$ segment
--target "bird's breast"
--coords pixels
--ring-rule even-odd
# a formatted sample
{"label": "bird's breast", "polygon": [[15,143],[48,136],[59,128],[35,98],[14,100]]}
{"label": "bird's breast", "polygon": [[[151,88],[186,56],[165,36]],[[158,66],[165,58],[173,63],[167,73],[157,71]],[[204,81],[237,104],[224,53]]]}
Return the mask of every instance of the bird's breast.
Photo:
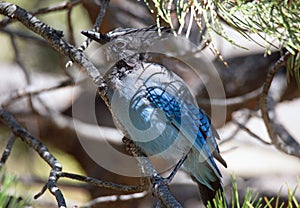
{"label": "bird's breast", "polygon": [[[128,136],[149,156],[159,154],[166,160],[178,160],[184,154],[186,154],[190,147],[192,142],[187,142],[187,137],[193,137],[198,133],[186,129],[193,129],[180,126],[180,121],[174,119],[171,115],[167,114],[164,107],[168,107],[168,111],[172,113],[172,109],[175,105],[169,105],[170,100],[174,98],[176,103],[178,100],[178,108],[183,107],[182,112],[187,115],[183,115],[183,123],[187,123],[187,119],[190,119],[185,97],[187,98],[187,102],[195,104],[194,98],[190,93],[187,87],[181,79],[161,65],[149,63],[142,63],[120,79],[112,77],[113,78],[107,82],[110,90],[110,103],[112,112],[117,126],[122,130],[124,134]],[[157,93],[162,94],[165,92],[170,98],[163,101],[167,103],[156,103],[149,98],[149,93],[156,93],[155,91],[149,91],[149,89],[158,89]]]}

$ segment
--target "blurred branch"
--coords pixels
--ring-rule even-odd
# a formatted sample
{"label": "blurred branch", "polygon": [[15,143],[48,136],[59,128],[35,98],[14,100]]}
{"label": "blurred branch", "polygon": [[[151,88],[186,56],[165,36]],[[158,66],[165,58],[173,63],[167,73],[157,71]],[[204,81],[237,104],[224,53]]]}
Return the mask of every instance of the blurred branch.
{"label": "blurred branch", "polygon": [[259,97],[262,91],[262,87],[259,88],[254,90],[250,92],[236,97],[232,97],[224,99],[213,98],[209,99],[203,98],[197,100],[197,102],[201,105],[207,105],[220,106],[224,106],[237,105],[242,104],[252,99]]}
{"label": "blurred branch", "polygon": [[[282,98],[278,94],[278,90],[274,93],[270,93],[271,82],[272,83],[275,75],[282,67],[286,66],[288,60],[291,56],[290,52],[286,52],[274,65],[274,66],[270,68],[269,72],[268,72],[266,80],[263,86],[263,90],[260,101],[260,107],[262,114],[263,119],[272,143],[278,149],[286,153],[300,158],[300,145],[288,132],[283,125],[279,123],[278,119],[276,118],[275,107],[276,103]],[[279,85],[276,89],[283,89],[285,88]]]}
{"label": "blurred branch", "polygon": [[33,86],[28,86],[22,89],[19,89],[9,93],[8,95],[4,95],[5,98],[3,100],[0,104],[2,107],[6,107],[14,101],[20,98],[28,96],[31,96],[54,90],[69,86],[74,85],[74,81],[69,79],[64,81],[63,81],[53,86],[49,86],[41,88],[36,88]]}
{"label": "blurred branch", "polygon": [[[226,138],[221,140],[219,143],[220,145],[225,143],[233,139],[234,139],[234,138],[241,130],[241,128],[237,126],[235,130]],[[242,125],[245,126],[247,124],[251,117],[251,115],[248,111],[246,114],[246,117],[243,122],[238,122]]]}
{"label": "blurred branch", "polygon": [[[54,5],[43,8],[40,8],[30,12],[32,15],[36,15],[41,14],[53,12],[64,10],[74,6],[79,3],[81,3],[81,0],[71,0],[73,1],[61,2],[59,3]],[[3,28],[14,21],[14,19],[9,18],[5,18],[1,21],[0,22],[0,28]]]}
{"label": "blurred branch", "polygon": [[74,30],[72,24],[72,20],[71,15],[73,10],[72,8],[74,7],[70,7],[67,12],[67,17],[68,33],[68,40],[70,44],[75,45]]}
{"label": "blurred branch", "polygon": [[35,15],[47,13],[59,11],[67,9],[69,10],[69,9],[78,4],[81,3],[81,0],[70,0],[72,1],[60,2],[57,4],[49,6],[44,8],[40,8],[30,12],[33,15]]}
{"label": "blurred branch", "polygon": [[[14,35],[10,34],[11,40],[15,55],[15,60],[18,65],[19,65],[22,70],[24,74],[26,79],[26,83],[30,85],[32,82],[31,78],[27,69],[25,65],[21,59],[20,57],[20,53],[16,43]],[[28,101],[29,105],[34,112],[34,109],[31,95],[30,94]]]}
{"label": "blurred branch", "polygon": [[248,128],[243,124],[234,119],[232,119],[232,122],[238,126],[238,127],[246,132],[251,136],[261,142],[267,145],[270,145],[273,144],[266,141],[262,138],[256,134]]}
{"label": "blurred branch", "polygon": [[0,30],[0,32],[2,32],[13,36],[22,38],[26,40],[34,41],[34,42],[44,46],[48,45],[46,44],[48,43],[44,40],[34,36],[24,33],[24,32],[12,30],[7,28],[4,28]]}
{"label": "blurred branch", "polygon": [[145,197],[148,193],[147,191],[143,191],[145,192],[130,194],[118,195],[104,196],[96,198],[92,200],[81,206],[83,208],[88,207],[92,207],[102,203],[112,202],[121,201],[125,201],[137,199]]}

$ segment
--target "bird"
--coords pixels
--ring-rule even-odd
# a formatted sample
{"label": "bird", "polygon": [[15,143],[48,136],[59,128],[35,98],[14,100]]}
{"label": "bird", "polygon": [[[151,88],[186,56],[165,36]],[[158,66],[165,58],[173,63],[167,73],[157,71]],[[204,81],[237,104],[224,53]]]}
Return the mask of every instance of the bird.
{"label": "bird", "polygon": [[[107,58],[115,64],[104,73],[103,80],[104,85],[99,90],[106,103],[109,107],[116,125],[123,133],[126,137],[131,139],[138,148],[148,157],[157,156],[174,164],[183,159],[182,167],[198,185],[201,197],[205,206],[209,203],[213,204],[213,199],[216,195],[217,191],[223,191],[222,182],[222,175],[217,165],[215,160],[219,161],[224,167],[228,167],[221,155],[216,140],[220,138],[209,117],[198,105],[193,94],[192,94],[184,80],[161,64],[152,62],[147,59],[147,49],[152,43],[171,36],[170,28],[159,28],[155,26],[141,29],[127,28],[118,28],[106,34],[87,30],[81,33],[91,39],[105,46]],[[159,31],[164,35],[159,35]]]}

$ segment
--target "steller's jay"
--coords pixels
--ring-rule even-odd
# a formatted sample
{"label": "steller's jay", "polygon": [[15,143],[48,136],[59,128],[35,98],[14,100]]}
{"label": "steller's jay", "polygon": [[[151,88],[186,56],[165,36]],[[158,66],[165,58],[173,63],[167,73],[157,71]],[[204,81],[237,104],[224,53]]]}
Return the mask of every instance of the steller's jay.
{"label": "steller's jay", "polygon": [[[185,171],[189,173],[194,181],[198,184],[202,199],[205,205],[215,197],[217,191],[222,190],[221,174],[216,164],[214,159],[216,159],[226,167],[226,163],[221,156],[216,141],[219,137],[208,116],[197,104],[194,97],[182,79],[162,65],[155,63],[146,62],[146,51],[151,43],[160,39],[155,26],[144,29],[117,29],[106,34],[102,34],[94,31],[82,31],[82,34],[102,44],[110,44],[106,49],[106,56],[116,64],[105,73],[104,78],[105,85],[99,89],[111,111],[116,124],[122,131],[125,136],[129,138],[148,156],[158,155],[166,161],[176,164],[182,157],[186,157],[182,165]],[[168,31],[168,28],[161,28],[161,32]]]}

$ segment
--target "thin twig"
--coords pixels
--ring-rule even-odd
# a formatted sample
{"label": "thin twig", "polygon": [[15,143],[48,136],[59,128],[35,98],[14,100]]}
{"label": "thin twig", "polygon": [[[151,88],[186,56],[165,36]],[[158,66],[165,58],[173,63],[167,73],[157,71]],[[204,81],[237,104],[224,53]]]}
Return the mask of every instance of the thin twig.
{"label": "thin twig", "polygon": [[71,173],[66,172],[62,172],[57,176],[60,177],[69,178],[75,180],[76,180],[84,182],[100,187],[106,188],[114,190],[126,192],[128,193],[139,192],[145,191],[146,188],[142,185],[133,186],[127,185],[123,185],[110,182],[104,181],[97,179],[89,177]]}
{"label": "thin twig", "polygon": [[51,12],[61,11],[62,10],[69,9],[78,4],[81,3],[81,0],[70,0],[72,1],[61,2],[57,4],[52,5],[44,8],[39,8],[30,12],[30,13],[34,15],[45,14],[45,13],[49,14]]}
{"label": "thin twig", "polygon": [[110,0],[101,0],[103,1],[101,5],[98,5],[102,8],[101,9],[99,13],[93,26],[93,30],[95,31],[99,31],[100,26],[103,20],[104,16],[106,13],[107,8],[109,4]]}
{"label": "thin twig", "polygon": [[15,38],[14,35],[11,34],[10,37],[11,37],[11,41],[15,55],[15,62],[19,65],[22,70],[24,74],[26,79],[26,83],[29,84],[31,84],[31,79],[29,74],[28,71],[25,66],[21,60],[20,55],[20,53],[16,44]]}
{"label": "thin twig", "polygon": [[[33,82],[32,81],[27,69],[25,65],[21,59],[20,57],[20,53],[15,41],[15,39],[13,35],[10,35],[12,44],[15,54],[15,60],[18,65],[19,65],[22,70],[23,74],[24,73],[26,80],[26,84],[29,85]],[[32,101],[32,97],[30,96],[29,95],[28,103],[32,110],[34,111],[34,106]]]}
{"label": "thin twig", "polygon": [[67,12],[67,17],[68,33],[68,39],[70,44],[75,45],[74,31],[73,28],[71,15],[73,10],[73,6],[70,6]]}
{"label": "thin twig", "polygon": [[[101,5],[97,5],[101,8],[92,29],[93,31],[98,32],[101,24],[103,20],[105,14],[110,1],[111,0],[103,0],[103,3]],[[88,47],[92,40],[91,38],[87,38],[81,45],[81,46],[78,47],[79,50],[83,51]]]}

